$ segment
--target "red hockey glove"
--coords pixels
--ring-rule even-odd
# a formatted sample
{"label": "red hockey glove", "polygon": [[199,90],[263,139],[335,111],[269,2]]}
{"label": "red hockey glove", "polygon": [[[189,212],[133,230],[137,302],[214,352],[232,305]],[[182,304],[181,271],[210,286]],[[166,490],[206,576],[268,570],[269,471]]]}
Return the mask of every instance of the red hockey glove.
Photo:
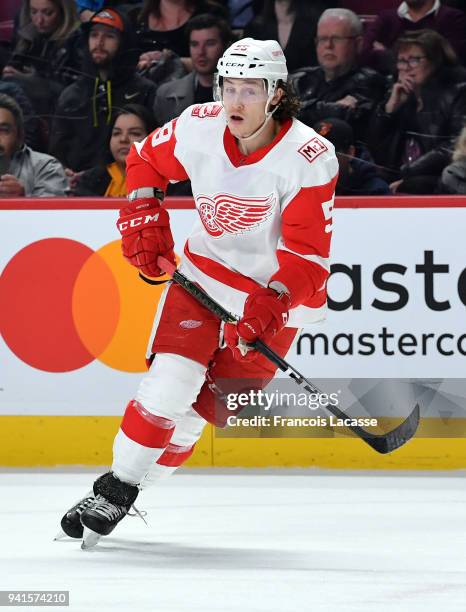
{"label": "red hockey glove", "polygon": [[150,276],[159,276],[164,273],[157,264],[157,258],[161,255],[176,265],[173,249],[174,244],[169,224],[169,216],[167,211],[160,206],[160,202],[156,197],[136,199],[131,205],[121,210],[117,225],[122,237],[122,251],[125,258],[145,275]]}
{"label": "red hockey glove", "polygon": [[280,294],[269,288],[260,288],[249,295],[245,303],[243,315],[237,324],[226,324],[224,328],[225,341],[233,353],[234,358],[240,360],[244,359],[249,361],[257,358],[257,352],[248,348],[247,344],[252,343],[259,338],[266,343],[287,324],[288,318],[288,313],[291,301],[289,295],[285,293]]}

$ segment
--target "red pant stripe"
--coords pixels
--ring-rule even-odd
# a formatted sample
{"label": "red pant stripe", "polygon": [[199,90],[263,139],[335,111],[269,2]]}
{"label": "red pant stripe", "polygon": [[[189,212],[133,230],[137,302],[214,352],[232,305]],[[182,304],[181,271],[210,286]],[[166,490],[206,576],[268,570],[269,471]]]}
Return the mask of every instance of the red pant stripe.
{"label": "red pant stripe", "polygon": [[168,445],[175,428],[175,424],[172,420],[157,416],[149,412],[138,402],[132,400],[127,407],[120,427],[127,437],[136,442],[146,447],[153,448],[164,448]]}
{"label": "red pant stripe", "polygon": [[158,458],[157,464],[169,467],[178,467],[184,463],[191,455],[193,452],[195,445],[184,447],[173,444],[169,444],[159,459]]}

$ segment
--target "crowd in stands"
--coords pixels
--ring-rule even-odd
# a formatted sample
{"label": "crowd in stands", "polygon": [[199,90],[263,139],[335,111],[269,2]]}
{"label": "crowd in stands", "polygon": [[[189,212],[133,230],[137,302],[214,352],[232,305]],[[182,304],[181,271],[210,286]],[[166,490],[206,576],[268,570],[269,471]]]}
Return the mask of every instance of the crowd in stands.
{"label": "crowd in stands", "polygon": [[[213,100],[213,79],[218,58],[233,41],[241,37],[278,40],[285,52],[292,85],[301,103],[298,118],[335,144],[340,164],[338,195],[466,194],[466,0],[415,0],[375,2],[364,0],[41,0],[9,0],[0,11],[0,21],[12,20],[11,36],[0,39],[0,197],[47,196],[125,196],[125,159],[133,142],[138,141],[191,105]],[[190,195],[190,184],[171,185],[169,194]]]}

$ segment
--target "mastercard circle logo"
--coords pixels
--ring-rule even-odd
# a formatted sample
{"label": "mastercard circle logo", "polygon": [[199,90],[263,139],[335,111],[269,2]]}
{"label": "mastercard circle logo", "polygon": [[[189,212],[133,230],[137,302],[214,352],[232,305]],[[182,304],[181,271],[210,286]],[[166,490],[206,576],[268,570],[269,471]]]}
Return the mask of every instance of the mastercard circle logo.
{"label": "mastercard circle logo", "polygon": [[142,282],[135,269],[127,263],[121,255],[120,240],[109,243],[95,251],[80,242],[63,238],[48,238],[32,243],[21,250],[9,261],[0,277],[0,333],[8,347],[20,360],[37,369],[49,372],[68,372],[84,367],[96,359],[109,367],[126,372],[145,372],[145,352],[156,308],[165,284],[155,286]]}

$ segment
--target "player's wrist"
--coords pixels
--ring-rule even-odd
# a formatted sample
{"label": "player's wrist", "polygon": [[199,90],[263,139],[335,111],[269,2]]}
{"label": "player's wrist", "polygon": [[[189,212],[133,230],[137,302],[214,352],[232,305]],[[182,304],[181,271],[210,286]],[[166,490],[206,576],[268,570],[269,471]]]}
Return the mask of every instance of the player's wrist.
{"label": "player's wrist", "polygon": [[268,288],[273,290],[277,295],[277,299],[285,304],[289,305],[291,302],[291,295],[290,291],[287,286],[283,283],[277,280],[271,280],[268,284]]}
{"label": "player's wrist", "polygon": [[120,211],[120,217],[131,215],[138,213],[146,213],[150,211],[155,211],[161,209],[161,202],[155,198],[145,199],[136,200],[124,207]]}
{"label": "player's wrist", "polygon": [[135,212],[161,208],[160,207],[164,198],[164,194],[161,189],[152,187],[142,187],[130,191],[127,196],[128,204],[120,210],[120,216],[131,214]]}
{"label": "player's wrist", "polygon": [[161,203],[164,198],[164,191],[157,187],[140,187],[130,191],[127,196],[128,202],[132,203],[138,200],[144,201],[145,200],[156,200]]}
{"label": "player's wrist", "polygon": [[311,297],[315,292],[314,286],[309,276],[300,265],[284,263],[279,269],[270,279],[268,285],[270,287],[282,286],[286,288],[286,292],[289,297],[290,303],[289,307],[293,308],[301,304]]}

